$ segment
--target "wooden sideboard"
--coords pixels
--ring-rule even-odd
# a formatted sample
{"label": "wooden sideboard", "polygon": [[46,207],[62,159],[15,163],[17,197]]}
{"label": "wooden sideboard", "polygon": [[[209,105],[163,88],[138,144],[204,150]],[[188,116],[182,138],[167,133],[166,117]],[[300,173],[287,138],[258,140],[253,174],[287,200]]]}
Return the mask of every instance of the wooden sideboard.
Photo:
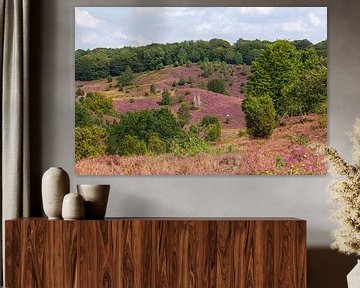
{"label": "wooden sideboard", "polygon": [[282,288],[306,288],[306,221],[292,218],[138,218],[120,218],[101,220],[87,220],[77,221],[49,220],[42,218],[22,218],[5,221],[6,265],[6,287],[41,287],[50,288],[77,287],[94,288],[107,287],[158,288],[162,287],[177,288],[191,287],[260,288],[265,287]]}

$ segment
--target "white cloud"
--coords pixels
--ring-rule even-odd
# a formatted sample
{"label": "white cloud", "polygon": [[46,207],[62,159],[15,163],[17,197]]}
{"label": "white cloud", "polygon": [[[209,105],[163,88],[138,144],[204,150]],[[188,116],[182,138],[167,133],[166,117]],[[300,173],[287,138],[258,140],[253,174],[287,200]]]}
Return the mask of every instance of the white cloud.
{"label": "white cloud", "polygon": [[198,25],[193,28],[192,30],[198,33],[208,33],[213,30],[213,24],[211,23],[202,23]]}
{"label": "white cloud", "polygon": [[274,7],[240,7],[236,8],[240,13],[250,15],[268,15],[272,13],[274,9]]}
{"label": "white cloud", "polygon": [[174,10],[170,10],[168,14],[170,15],[168,16],[179,17],[201,17],[205,12],[203,9],[199,8],[193,9],[195,8],[179,7]]}
{"label": "white cloud", "polygon": [[101,39],[97,33],[88,33],[86,34],[81,37],[80,38],[81,43],[86,44],[95,44],[99,41],[101,40]]}
{"label": "white cloud", "polygon": [[181,7],[180,7],[136,7],[135,10],[138,14],[145,16],[152,16],[156,15],[166,17],[174,17],[178,18],[185,17],[199,17],[203,15],[205,13],[204,8]]}
{"label": "white cloud", "polygon": [[313,13],[310,13],[309,16],[310,22],[314,25],[312,26],[318,27],[322,25],[322,21],[318,16]]}
{"label": "white cloud", "polygon": [[291,20],[293,21],[289,21],[282,24],[282,30],[286,32],[302,32],[306,31],[304,24],[302,20]]}
{"label": "white cloud", "polygon": [[103,22],[95,17],[96,16],[91,15],[88,11],[80,9],[81,8],[75,8],[75,22],[77,26],[87,28],[97,28],[101,26],[102,26]]}
{"label": "white cloud", "polygon": [[125,41],[129,43],[129,41],[132,45],[139,46],[143,46],[151,43],[151,40],[145,38],[145,37],[141,35],[131,36],[133,35],[128,35],[120,31],[116,31],[109,34],[109,38],[113,38],[115,40],[120,42],[124,42]]}

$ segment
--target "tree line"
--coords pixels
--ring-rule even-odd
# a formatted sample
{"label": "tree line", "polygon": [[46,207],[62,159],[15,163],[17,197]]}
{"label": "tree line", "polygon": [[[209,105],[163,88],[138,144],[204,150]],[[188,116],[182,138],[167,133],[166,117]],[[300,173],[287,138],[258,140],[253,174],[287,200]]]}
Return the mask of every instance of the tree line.
{"label": "tree line", "polygon": [[[98,48],[91,50],[87,50],[79,49],[75,51],[75,80],[87,81],[104,78],[111,76],[118,76],[129,67],[135,73],[160,69],[168,65],[178,66],[188,63],[194,63],[208,61],[218,61],[230,64],[244,64],[251,65],[254,60],[258,58],[267,45],[273,43],[266,40],[246,40],[241,38],[232,45],[227,40],[219,39],[212,39],[209,41],[202,40],[192,41],[185,41],[178,43],[156,44],[151,44],[146,46],[136,47],[110,48]],[[291,41],[297,50],[304,50],[312,47],[318,55],[326,58],[327,40],[314,44],[307,39]]]}

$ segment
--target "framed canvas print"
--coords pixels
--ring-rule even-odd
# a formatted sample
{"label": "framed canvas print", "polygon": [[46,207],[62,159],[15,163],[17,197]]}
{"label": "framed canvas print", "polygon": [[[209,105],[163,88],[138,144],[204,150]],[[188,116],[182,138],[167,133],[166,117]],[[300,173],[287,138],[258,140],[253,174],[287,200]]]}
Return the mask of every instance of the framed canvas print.
{"label": "framed canvas print", "polygon": [[316,145],[327,143],[327,8],[321,7],[75,7],[75,167],[77,175],[324,175],[327,170],[323,158],[316,153]]}

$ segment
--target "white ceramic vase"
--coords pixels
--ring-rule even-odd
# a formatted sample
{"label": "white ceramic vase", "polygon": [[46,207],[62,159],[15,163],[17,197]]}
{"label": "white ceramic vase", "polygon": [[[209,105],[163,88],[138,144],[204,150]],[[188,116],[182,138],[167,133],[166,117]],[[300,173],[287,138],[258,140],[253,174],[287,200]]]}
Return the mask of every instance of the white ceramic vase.
{"label": "white ceramic vase", "polygon": [[64,220],[78,220],[83,219],[85,215],[84,208],[84,201],[81,195],[77,193],[70,193],[66,195],[65,195],[63,200],[62,209],[62,216]]}
{"label": "white ceramic vase", "polygon": [[43,174],[42,181],[42,192],[43,208],[45,213],[49,219],[61,219],[62,205],[64,196],[69,193],[69,187],[70,183],[69,176],[66,171],[59,167],[51,167]]}
{"label": "white ceramic vase", "polygon": [[104,219],[106,212],[107,205],[110,188],[110,185],[96,185],[80,184],[82,185],[77,185],[77,189],[78,193],[82,196],[85,202],[85,219]]}
{"label": "white ceramic vase", "polygon": [[359,261],[358,259],[357,264],[350,272],[347,276],[347,278],[348,288],[359,288],[360,286],[360,259]]}

